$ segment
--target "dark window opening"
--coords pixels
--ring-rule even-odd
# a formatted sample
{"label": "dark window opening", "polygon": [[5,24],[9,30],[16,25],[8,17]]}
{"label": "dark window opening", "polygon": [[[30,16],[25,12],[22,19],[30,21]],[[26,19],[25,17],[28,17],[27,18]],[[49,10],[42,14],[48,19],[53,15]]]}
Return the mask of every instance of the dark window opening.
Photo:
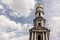
{"label": "dark window opening", "polygon": [[38,36],[38,40],[41,40],[41,38],[39,34]]}
{"label": "dark window opening", "polygon": [[39,15],[40,17],[40,13],[39,11]]}
{"label": "dark window opening", "polygon": [[41,23],[38,23],[38,26],[41,26]]}

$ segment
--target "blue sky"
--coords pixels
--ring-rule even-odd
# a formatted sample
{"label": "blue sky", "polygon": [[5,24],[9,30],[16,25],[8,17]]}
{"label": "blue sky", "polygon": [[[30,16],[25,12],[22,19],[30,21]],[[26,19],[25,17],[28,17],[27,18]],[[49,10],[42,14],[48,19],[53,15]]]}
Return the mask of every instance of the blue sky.
{"label": "blue sky", "polygon": [[0,40],[29,40],[29,28],[30,30],[33,26],[33,20],[35,17],[34,12],[35,14],[35,8],[38,3],[41,3],[43,5],[44,9],[45,16],[46,22],[46,26],[49,30],[50,28],[50,40],[59,40],[60,38],[60,1],[58,0],[0,0]]}

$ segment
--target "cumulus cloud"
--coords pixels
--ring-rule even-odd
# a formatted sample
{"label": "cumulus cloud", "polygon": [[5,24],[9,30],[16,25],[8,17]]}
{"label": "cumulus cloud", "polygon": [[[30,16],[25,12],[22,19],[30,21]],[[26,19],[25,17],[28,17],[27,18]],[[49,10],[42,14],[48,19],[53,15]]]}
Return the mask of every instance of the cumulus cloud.
{"label": "cumulus cloud", "polygon": [[10,8],[11,8],[11,7],[13,4],[13,0],[0,0],[3,2],[1,3],[8,4]]}
{"label": "cumulus cloud", "polygon": [[[14,39],[15,40],[15,37],[17,40],[17,38],[22,40],[24,38],[25,40],[25,37],[23,37],[25,31],[30,31],[29,30],[31,26],[32,28],[32,25],[30,24],[26,24],[28,23],[24,24],[16,23],[16,22],[11,20],[3,15],[0,15],[0,40],[10,40]],[[29,34],[25,34],[25,35],[27,39],[27,35]],[[26,32],[26,33],[27,33],[28,32]],[[22,38],[21,39],[21,37],[22,37]]]}
{"label": "cumulus cloud", "polygon": [[17,25],[17,23],[8,19],[4,16],[0,16],[0,27],[7,28],[5,27],[10,27],[15,29],[18,28],[16,29],[20,28],[18,29],[22,30],[21,25],[19,22]]}
{"label": "cumulus cloud", "polygon": [[[10,19],[19,23],[20,22],[20,23],[33,23],[30,21],[30,19],[33,19],[34,16],[33,15],[35,14],[33,12],[31,12],[31,14],[30,13],[28,13],[29,14],[29,16],[26,16],[27,14],[23,14],[24,13],[18,12],[19,10],[18,11],[15,11],[10,8],[11,5],[10,4],[8,4],[11,1],[7,0],[6,2],[5,0],[0,1],[0,4],[4,8],[0,9],[0,15],[5,15],[6,17],[9,17],[9,19]],[[28,22],[27,19],[29,19]],[[31,10],[31,11],[33,11]],[[19,19],[17,20],[17,19]],[[23,20],[21,21],[21,20]],[[24,20],[26,20],[24,21]],[[9,1],[9,2],[8,1]],[[8,2],[8,3],[7,2]],[[9,5],[10,5],[10,6]],[[28,11],[27,11],[28,12]],[[24,16],[23,15],[24,15]]]}
{"label": "cumulus cloud", "polygon": [[[17,23],[15,21],[10,20],[10,19],[4,16],[0,16],[0,30],[1,32],[0,33],[1,36],[0,36],[0,40],[8,40],[8,39],[15,40],[16,39],[16,40],[22,40],[25,39],[25,37],[22,36],[21,35],[25,35],[28,31],[27,30],[29,29],[29,27],[31,27],[31,24],[26,23],[26,24]],[[50,40],[60,40],[60,35],[59,34],[60,34],[59,30],[60,30],[60,27],[59,27],[60,25],[59,24],[60,24],[60,1],[59,0],[45,0],[43,1],[44,3],[45,16],[47,21],[48,28],[52,31],[50,32]],[[13,9],[14,12],[10,12],[11,13],[10,16],[14,16],[14,17],[17,16],[17,17],[24,16],[24,17],[28,17],[29,16],[30,10],[31,8],[33,8],[34,5],[34,1],[31,0],[2,0],[3,3],[8,4],[10,8]],[[3,7],[1,4],[0,9],[4,9],[5,10],[6,9],[7,12],[5,14],[10,11],[7,11],[8,8],[6,5],[7,9],[5,8],[5,9]],[[40,3],[40,0],[36,0],[37,1],[37,4],[39,2]],[[26,35],[26,38],[28,38],[28,35]],[[15,11],[17,11],[16,13]],[[21,33],[23,31],[23,33]],[[18,35],[16,35],[18,33]],[[16,36],[18,36],[18,38]],[[22,39],[19,39],[22,38]],[[1,14],[1,12],[0,13]],[[18,20],[18,19],[17,19]],[[23,30],[24,30],[24,31]],[[27,32],[26,31],[27,31]],[[7,36],[6,35],[7,35]],[[6,37],[5,36],[6,36]],[[16,38],[15,37],[16,37]]]}
{"label": "cumulus cloud", "polygon": [[10,12],[10,16],[16,17],[20,17],[23,16],[19,13],[15,11],[11,11],[13,12]]}
{"label": "cumulus cloud", "polygon": [[0,4],[0,9],[4,9],[5,8],[1,5]]}
{"label": "cumulus cloud", "polygon": [[[10,8],[14,11],[15,11],[19,12],[17,13],[19,17],[20,16],[28,17],[31,11],[29,10],[32,9],[34,6],[34,0],[2,0],[2,2],[8,4]],[[19,13],[20,13],[20,14],[19,15]],[[12,15],[13,15],[13,14],[12,13]]]}

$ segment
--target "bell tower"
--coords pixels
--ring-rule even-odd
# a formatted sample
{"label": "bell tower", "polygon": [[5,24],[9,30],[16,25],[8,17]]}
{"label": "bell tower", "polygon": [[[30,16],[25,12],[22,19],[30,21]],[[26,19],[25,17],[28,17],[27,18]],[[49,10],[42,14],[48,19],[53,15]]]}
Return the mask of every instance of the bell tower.
{"label": "bell tower", "polygon": [[44,15],[44,11],[42,10],[44,10],[42,5],[40,4],[39,3],[36,9],[34,22],[34,27],[45,27],[45,22]]}
{"label": "bell tower", "polygon": [[37,8],[36,6],[35,18],[33,21],[34,23],[34,27],[29,30],[30,34],[30,39],[28,40],[49,40],[50,29],[49,31],[46,27],[45,29],[45,23],[44,14],[44,10],[42,5],[40,4],[38,4]]}

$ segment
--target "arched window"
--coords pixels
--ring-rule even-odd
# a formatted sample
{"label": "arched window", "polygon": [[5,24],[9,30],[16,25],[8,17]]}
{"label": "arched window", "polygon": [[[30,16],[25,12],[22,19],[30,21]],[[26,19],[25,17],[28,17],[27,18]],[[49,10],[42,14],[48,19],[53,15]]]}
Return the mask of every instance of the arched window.
{"label": "arched window", "polygon": [[38,23],[38,26],[41,26],[41,23]]}
{"label": "arched window", "polygon": [[38,36],[38,40],[41,40],[41,38],[39,34]]}
{"label": "arched window", "polygon": [[39,15],[40,17],[40,13],[39,11]]}

